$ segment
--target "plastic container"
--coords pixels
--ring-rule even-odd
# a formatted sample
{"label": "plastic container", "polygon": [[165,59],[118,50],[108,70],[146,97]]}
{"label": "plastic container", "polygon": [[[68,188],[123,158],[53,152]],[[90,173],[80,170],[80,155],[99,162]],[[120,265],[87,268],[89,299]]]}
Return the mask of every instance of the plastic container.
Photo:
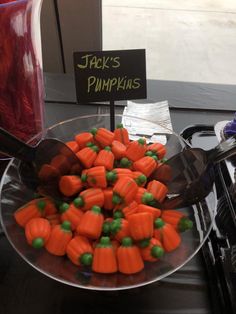
{"label": "plastic container", "polygon": [[43,130],[44,124],[44,94],[42,70],[42,56],[40,26],[40,16],[42,0],[18,0],[14,1],[4,0],[0,0],[0,96],[0,126],[25,142]]}

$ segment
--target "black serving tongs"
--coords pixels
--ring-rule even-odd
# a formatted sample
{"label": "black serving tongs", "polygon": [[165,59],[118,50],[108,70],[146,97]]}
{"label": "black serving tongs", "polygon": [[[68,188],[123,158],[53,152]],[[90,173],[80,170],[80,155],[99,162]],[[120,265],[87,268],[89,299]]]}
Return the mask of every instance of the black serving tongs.
{"label": "black serving tongs", "polygon": [[0,152],[21,160],[19,169],[20,177],[24,184],[28,187],[33,190],[37,189],[40,194],[58,199],[66,199],[60,192],[58,188],[58,183],[62,175],[66,174],[79,172],[81,169],[80,163],[77,157],[71,149],[65,144],[57,139],[43,139],[35,146],[31,146],[26,144],[0,127]]}
{"label": "black serving tongs", "polygon": [[217,163],[230,157],[236,153],[236,135],[222,142],[213,149],[206,151],[200,148],[190,148],[186,149],[169,159],[152,174],[152,179],[156,179],[167,185],[168,189],[168,193],[167,197],[163,203],[161,208],[178,208],[194,204],[204,199],[211,191],[215,179],[214,166]]}
{"label": "black serving tongs", "polygon": [[[214,165],[219,162],[235,154],[236,154],[236,135],[222,142],[213,149],[206,151],[200,148],[192,148],[186,149],[166,161],[163,165],[156,169],[152,175],[152,179],[156,179],[164,183],[168,188],[168,194],[165,200],[162,204],[162,208],[178,208],[194,204],[204,199],[211,191],[215,179],[214,170]],[[66,198],[59,192],[58,185],[61,176],[70,173],[76,174],[81,172],[81,166],[77,157],[67,145],[56,139],[43,139],[37,145],[33,147],[24,143],[0,127],[0,152],[16,158],[22,161],[19,170],[22,181],[33,190],[38,189],[39,193],[61,200]]]}

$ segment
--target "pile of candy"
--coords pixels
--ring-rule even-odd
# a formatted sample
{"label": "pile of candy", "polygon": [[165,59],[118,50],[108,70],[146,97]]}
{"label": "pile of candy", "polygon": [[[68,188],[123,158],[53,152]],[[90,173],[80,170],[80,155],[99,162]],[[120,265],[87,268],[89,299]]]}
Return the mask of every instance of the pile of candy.
{"label": "pile of candy", "polygon": [[25,234],[28,244],[38,249],[43,247],[52,254],[59,256],[67,255],[71,262],[79,266],[90,266],[94,272],[103,273],[114,273],[118,271],[124,274],[134,274],[144,269],[144,261],[157,262],[163,255],[176,249],[181,244],[181,237],[180,233],[193,227],[192,221],[178,210],[160,210],[161,204],[164,200],[168,191],[166,186],[162,182],[151,179],[151,173],[165,161],[166,147],[160,143],[146,144],[145,138],[130,142],[128,132],[122,125],[118,125],[116,129],[112,132],[104,128],[94,129],[89,132],[78,134],[75,139],[67,144],[76,154],[83,166],[79,175],[69,174],[61,176],[59,183],[59,188],[62,194],[73,198],[72,203],[57,202],[45,197],[32,200],[17,210],[14,214],[16,222],[25,229]]}

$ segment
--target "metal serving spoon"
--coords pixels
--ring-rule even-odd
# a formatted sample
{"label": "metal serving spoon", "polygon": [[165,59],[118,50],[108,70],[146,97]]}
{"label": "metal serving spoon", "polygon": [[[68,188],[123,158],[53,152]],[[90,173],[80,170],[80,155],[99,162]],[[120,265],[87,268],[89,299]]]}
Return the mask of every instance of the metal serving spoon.
{"label": "metal serving spoon", "polygon": [[164,183],[168,188],[168,194],[166,200],[161,204],[163,208],[178,208],[194,204],[204,199],[211,191],[215,178],[214,165],[219,162],[236,154],[236,135],[222,142],[213,149],[206,151],[200,148],[191,148],[183,150],[183,151],[167,160],[163,165],[156,169],[152,175],[152,179],[156,179]]}
{"label": "metal serving spoon", "polygon": [[66,198],[59,192],[58,183],[61,176],[70,173],[76,174],[80,172],[81,168],[80,161],[71,149],[64,143],[56,139],[43,139],[35,146],[31,146],[26,144],[0,127],[0,152],[21,160],[21,163],[19,169],[20,177],[24,184],[33,190],[37,189],[40,194],[62,200]]}

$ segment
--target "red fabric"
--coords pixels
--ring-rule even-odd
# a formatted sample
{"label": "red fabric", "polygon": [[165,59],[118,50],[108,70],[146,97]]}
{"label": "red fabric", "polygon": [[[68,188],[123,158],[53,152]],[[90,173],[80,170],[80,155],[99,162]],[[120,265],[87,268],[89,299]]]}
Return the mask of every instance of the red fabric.
{"label": "red fabric", "polygon": [[[31,37],[34,32],[31,28],[31,1],[17,2],[12,5],[0,7],[0,126],[12,133],[23,140],[26,141],[42,130],[42,101],[43,97],[42,78],[42,72],[39,64],[37,60],[32,42]],[[0,4],[13,2],[8,0],[0,0]],[[27,25],[27,30],[25,30],[24,23]],[[22,15],[22,19],[19,19],[20,15]]]}
{"label": "red fabric", "polygon": [[2,4],[12,2],[12,0],[0,0],[0,4]]}

